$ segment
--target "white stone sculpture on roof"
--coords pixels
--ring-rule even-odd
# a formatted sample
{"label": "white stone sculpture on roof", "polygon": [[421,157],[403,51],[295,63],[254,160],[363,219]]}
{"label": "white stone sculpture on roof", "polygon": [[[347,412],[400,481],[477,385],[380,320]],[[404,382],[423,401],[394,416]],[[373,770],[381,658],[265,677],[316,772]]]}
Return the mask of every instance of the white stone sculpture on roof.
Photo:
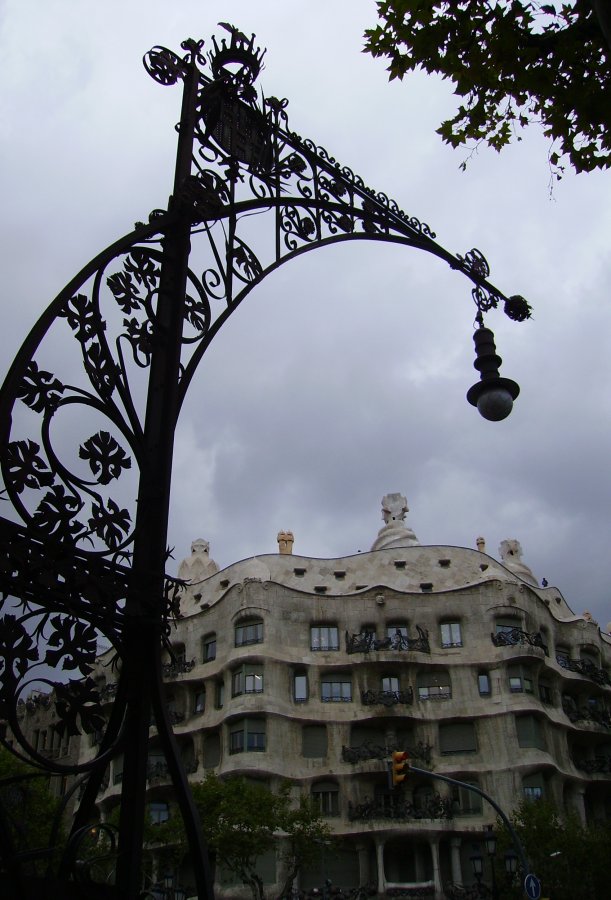
{"label": "white stone sculpture on roof", "polygon": [[382,517],[385,523],[384,527],[380,531],[371,549],[375,550],[419,545],[419,541],[412,529],[407,526],[404,521],[409,508],[405,497],[399,493],[389,493],[382,498]]}

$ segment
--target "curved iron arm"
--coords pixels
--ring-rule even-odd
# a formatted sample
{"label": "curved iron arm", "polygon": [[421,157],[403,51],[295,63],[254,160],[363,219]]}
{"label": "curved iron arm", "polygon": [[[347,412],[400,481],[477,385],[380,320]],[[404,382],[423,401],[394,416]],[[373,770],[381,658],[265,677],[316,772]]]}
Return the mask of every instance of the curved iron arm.
{"label": "curved iron arm", "polygon": [[[204,57],[202,41],[184,41],[182,57],[158,46],[145,57],[146,70],[161,84],[184,83],[173,192],[167,211],[158,211],[87,264],[43,313],[14,360],[0,394],[0,442],[2,475],[15,520],[0,519],[7,545],[0,574],[4,616],[0,621],[0,715],[8,720],[23,750],[43,765],[46,761],[27,742],[16,713],[20,693],[38,680],[36,666],[54,666],[75,675],[68,688],[55,684],[59,728],[76,735],[90,733],[103,723],[98,685],[89,680],[100,635],[106,638],[122,661],[117,698],[98,755],[72,771],[92,770],[73,828],[73,841],[87,825],[109,756],[124,747],[124,775],[119,829],[117,883],[124,896],[137,896],[140,880],[150,715],[152,708],[191,846],[199,897],[212,897],[211,876],[201,829],[163,699],[161,652],[168,640],[178,586],[165,576],[168,516],[174,433],[181,405],[201,358],[221,326],[251,291],[274,269],[306,252],[343,241],[361,239],[396,243],[431,253],[470,279],[480,325],[483,314],[503,301],[507,315],[519,321],[531,315],[529,305],[520,297],[506,297],[488,281],[489,265],[477,249],[456,256],[442,247],[430,227],[366,184],[318,146],[289,130],[285,100],[259,98],[254,87],[265,52],[233,26],[223,26],[230,33]],[[67,330],[73,337],[78,369],[53,349]],[[65,420],[70,440],[57,438]]]}

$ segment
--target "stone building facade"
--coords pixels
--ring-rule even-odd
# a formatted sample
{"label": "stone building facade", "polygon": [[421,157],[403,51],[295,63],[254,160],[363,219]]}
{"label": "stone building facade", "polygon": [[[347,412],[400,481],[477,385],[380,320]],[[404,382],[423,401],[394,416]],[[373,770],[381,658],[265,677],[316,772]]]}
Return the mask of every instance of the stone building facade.
{"label": "stone building facade", "polygon": [[[173,657],[166,664],[167,702],[191,780],[200,780],[208,771],[262,780],[272,788],[288,778],[296,792],[315,796],[335,835],[344,839],[336,852],[322,846],[319,868],[302,876],[301,889],[321,885],[326,877],[342,887],[371,884],[381,893],[413,887],[440,899],[447,884],[473,882],[469,858],[496,813],[477,794],[412,772],[398,789],[388,787],[388,762],[393,749],[408,750],[414,765],[482,788],[509,813],[522,797],[548,797],[589,823],[611,816],[611,638],[587,615],[575,616],[556,587],[541,587],[524,561],[518,541],[503,541],[500,562],[488,555],[481,537],[476,549],[421,545],[405,521],[405,498],[392,493],[383,499],[384,523],[369,552],[336,559],[315,559],[292,554],[293,534],[280,532],[279,553],[243,560],[219,571],[204,541],[194,541],[191,557],[180,566],[183,577],[192,574],[181,601],[181,615],[172,634]],[[172,812],[172,797],[164,762],[151,729],[149,790],[151,819],[162,822]],[[114,759],[98,803],[102,818],[118,800],[123,764]],[[263,870],[271,895],[281,881],[280,863],[266,859]],[[97,673],[108,699],[113,696],[112,672],[104,658]],[[237,887],[219,882],[219,895],[239,896]],[[94,752],[93,741],[82,741],[81,757]]]}

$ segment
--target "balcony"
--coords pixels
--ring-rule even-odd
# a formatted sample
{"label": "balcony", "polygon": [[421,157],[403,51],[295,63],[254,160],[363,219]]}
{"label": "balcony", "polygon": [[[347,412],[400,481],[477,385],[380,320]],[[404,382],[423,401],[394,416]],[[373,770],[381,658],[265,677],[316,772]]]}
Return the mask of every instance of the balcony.
{"label": "balcony", "polygon": [[351,747],[343,745],[342,750],[342,761],[350,763],[364,762],[371,759],[388,760],[394,750],[403,750],[408,753],[410,760],[419,760],[427,766],[431,764],[432,752],[432,745],[420,741],[412,747],[394,745],[378,744],[367,741],[357,746]]}
{"label": "balcony", "polygon": [[397,634],[378,639],[374,632],[363,632],[351,635],[346,632],[346,649],[349,654],[356,653],[368,653],[374,651],[414,651],[430,653],[430,646],[428,638],[428,631],[416,625],[418,637],[410,638],[402,634]]}
{"label": "balcony", "polygon": [[491,638],[492,642],[496,647],[511,646],[528,645],[542,649],[547,657],[549,655],[547,645],[544,644],[542,636],[540,632],[529,633],[519,628],[513,628],[497,632],[496,634],[491,633]]}
{"label": "balcony", "polygon": [[174,678],[179,675],[189,673],[194,668],[196,663],[195,659],[188,661],[184,658],[180,657],[171,662],[162,665],[163,678]]}
{"label": "balcony", "polygon": [[562,707],[564,712],[572,723],[582,722],[599,726],[606,729],[611,730],[611,713],[603,707],[589,704],[578,706],[576,702],[572,697],[564,696],[562,700]]}
{"label": "balcony", "polygon": [[372,800],[366,800],[361,803],[349,803],[348,817],[350,821],[367,821],[377,819],[404,821],[416,821],[426,819],[453,819],[452,801],[434,792],[416,804],[406,798],[393,796],[389,794]]}
{"label": "balcony", "polygon": [[[149,764],[147,771],[147,782],[169,778],[169,769],[166,760],[158,760]],[[196,772],[198,768],[198,760],[195,758],[184,762],[184,769],[187,774],[192,774]]]}
{"label": "balcony", "polygon": [[106,702],[116,695],[118,688],[118,683],[114,682],[106,683],[99,691],[100,698],[100,702]]}
{"label": "balcony", "polygon": [[604,774],[611,775],[611,755],[606,754],[602,755],[598,755],[591,759],[587,759],[575,760],[575,766],[588,774]]}
{"label": "balcony", "polygon": [[410,686],[407,690],[386,691],[382,690],[366,690],[361,692],[361,700],[364,705],[382,705],[386,707],[391,707],[397,705],[413,705],[413,690]]}
{"label": "balcony", "polygon": [[584,676],[593,682],[602,686],[611,686],[611,678],[605,670],[597,668],[591,661],[582,659],[576,660],[571,659],[565,654],[560,653],[556,655],[556,661],[561,667]]}

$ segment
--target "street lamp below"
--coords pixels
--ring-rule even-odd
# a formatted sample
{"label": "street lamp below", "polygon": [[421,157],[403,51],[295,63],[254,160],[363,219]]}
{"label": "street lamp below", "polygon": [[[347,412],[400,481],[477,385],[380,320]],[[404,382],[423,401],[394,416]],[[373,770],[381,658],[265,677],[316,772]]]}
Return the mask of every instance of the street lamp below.
{"label": "street lamp below", "polygon": [[499,371],[502,359],[496,352],[493,332],[480,323],[473,336],[476,354],[474,366],[480,373],[480,380],[470,388],[466,395],[468,402],[477,408],[483,418],[492,421],[500,421],[506,418],[511,412],[514,400],[519,396],[520,389],[516,382],[500,376]]}
{"label": "street lamp below", "polygon": [[507,874],[512,877],[516,874],[518,866],[518,859],[515,853],[510,851],[505,854],[505,865]]}

